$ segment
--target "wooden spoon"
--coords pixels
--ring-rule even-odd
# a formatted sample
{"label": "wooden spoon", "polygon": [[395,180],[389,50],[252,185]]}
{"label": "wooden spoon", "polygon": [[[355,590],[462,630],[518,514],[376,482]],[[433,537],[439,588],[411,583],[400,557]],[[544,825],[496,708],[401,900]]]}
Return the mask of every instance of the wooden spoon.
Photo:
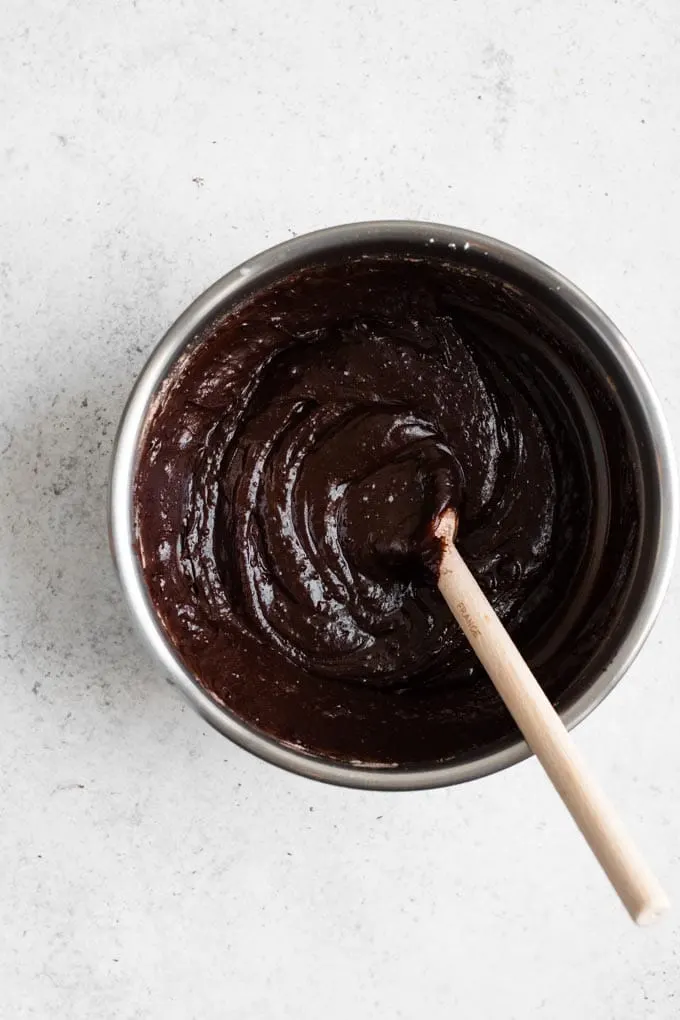
{"label": "wooden spoon", "polygon": [[538,759],[572,816],[633,920],[641,925],[649,924],[668,909],[669,902],[664,891],[625,830],[620,819],[592,777],[566,728],[500,621],[456,548],[457,514],[447,509],[434,530],[442,545],[438,584],[439,590],[534,754]]}

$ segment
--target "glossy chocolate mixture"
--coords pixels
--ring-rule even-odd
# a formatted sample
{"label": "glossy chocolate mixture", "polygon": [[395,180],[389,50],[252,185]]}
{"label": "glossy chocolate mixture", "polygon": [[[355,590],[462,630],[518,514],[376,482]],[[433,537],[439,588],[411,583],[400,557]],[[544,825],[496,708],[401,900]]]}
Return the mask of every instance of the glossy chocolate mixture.
{"label": "glossy chocolate mixture", "polygon": [[472,273],[421,260],[365,258],[297,273],[242,305],[199,336],[166,385],[147,427],[136,484],[137,534],[146,582],[165,628],[185,663],[217,698],[263,730],[312,752],[363,763],[422,763],[457,757],[514,735],[512,724],[435,589],[432,523],[447,505],[459,510],[461,552],[554,699],[588,674],[604,634],[613,627],[636,543],[637,502],[626,442],[610,397],[557,322],[482,270]]}

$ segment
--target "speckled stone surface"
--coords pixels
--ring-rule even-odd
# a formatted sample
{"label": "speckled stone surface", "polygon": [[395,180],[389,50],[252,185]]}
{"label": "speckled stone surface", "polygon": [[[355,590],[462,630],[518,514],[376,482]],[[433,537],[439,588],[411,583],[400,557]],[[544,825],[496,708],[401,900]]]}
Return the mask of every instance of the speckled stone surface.
{"label": "speckled stone surface", "polygon": [[656,383],[676,441],[680,441],[680,256],[676,236],[680,213],[680,15],[675,0],[609,0],[599,3],[380,0],[361,4],[284,2],[9,0],[2,10],[0,66],[0,335],[2,374],[0,409],[0,994],[3,1017],[54,1020],[326,1020],[405,1018],[498,1020],[670,1020],[680,1015],[680,660],[678,573],[654,634],[622,685],[578,731],[578,739],[674,896],[677,911],[654,930],[634,930],[533,761],[466,787],[412,795],[378,795],[324,788],[255,761],[210,730],[171,693],[132,631],[109,565],[105,527],[106,476],[114,428],[133,378],[161,333],[191,298],[239,260],[292,234],[335,222],[374,217],[426,217],[487,231],[532,251],[574,279],[611,314],[636,347]]}

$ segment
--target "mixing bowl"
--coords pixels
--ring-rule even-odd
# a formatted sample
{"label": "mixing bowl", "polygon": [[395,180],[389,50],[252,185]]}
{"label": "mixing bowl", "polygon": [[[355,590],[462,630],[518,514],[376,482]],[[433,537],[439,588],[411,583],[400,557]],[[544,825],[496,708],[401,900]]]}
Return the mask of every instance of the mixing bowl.
{"label": "mixing bowl", "polygon": [[613,412],[620,417],[629,444],[641,511],[635,555],[615,624],[604,645],[594,657],[591,674],[561,695],[557,706],[567,726],[574,726],[601,702],[627,670],[650,632],[669,580],[677,537],[678,513],[675,463],[666,426],[657,398],[635,354],[607,316],[573,284],[530,255],[490,237],[440,224],[387,220],[338,226],[291,239],[245,262],[210,287],[185,310],[157,346],[137,380],[123,414],[115,443],[110,486],[109,524],[112,553],[126,599],[144,638],[170,680],[206,720],[230,739],[269,762],[317,780],[359,788],[409,790],[441,786],[477,778],[509,766],[525,758],[529,752],[519,735],[446,761],[421,767],[383,766],[342,762],[317,756],[285,744],[236,715],[205,690],[185,666],[167,636],[148,593],[138,558],[134,519],[134,482],[142,435],[154,402],[178,359],[207,324],[276,281],[309,266],[367,255],[397,255],[412,259],[423,258],[491,276],[528,305],[539,307],[565,325],[580,346],[600,386],[608,387]]}

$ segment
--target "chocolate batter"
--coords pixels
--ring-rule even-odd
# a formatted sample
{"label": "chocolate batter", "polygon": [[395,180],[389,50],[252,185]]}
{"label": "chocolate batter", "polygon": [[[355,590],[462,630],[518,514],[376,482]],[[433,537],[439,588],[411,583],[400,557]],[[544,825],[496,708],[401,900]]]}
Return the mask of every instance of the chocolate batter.
{"label": "chocolate batter", "polygon": [[554,700],[593,673],[605,634],[613,630],[636,545],[638,513],[633,471],[614,403],[565,325],[490,274],[423,260],[370,257],[302,271],[255,296],[205,331],[176,366],[150,418],[140,456],[136,487],[137,534],[146,583],[170,639],[202,684],[240,716],[278,738],[312,752],[361,763],[420,764],[461,756],[514,736],[513,724],[436,591],[432,523],[447,505],[460,515],[459,548],[497,611]]}

